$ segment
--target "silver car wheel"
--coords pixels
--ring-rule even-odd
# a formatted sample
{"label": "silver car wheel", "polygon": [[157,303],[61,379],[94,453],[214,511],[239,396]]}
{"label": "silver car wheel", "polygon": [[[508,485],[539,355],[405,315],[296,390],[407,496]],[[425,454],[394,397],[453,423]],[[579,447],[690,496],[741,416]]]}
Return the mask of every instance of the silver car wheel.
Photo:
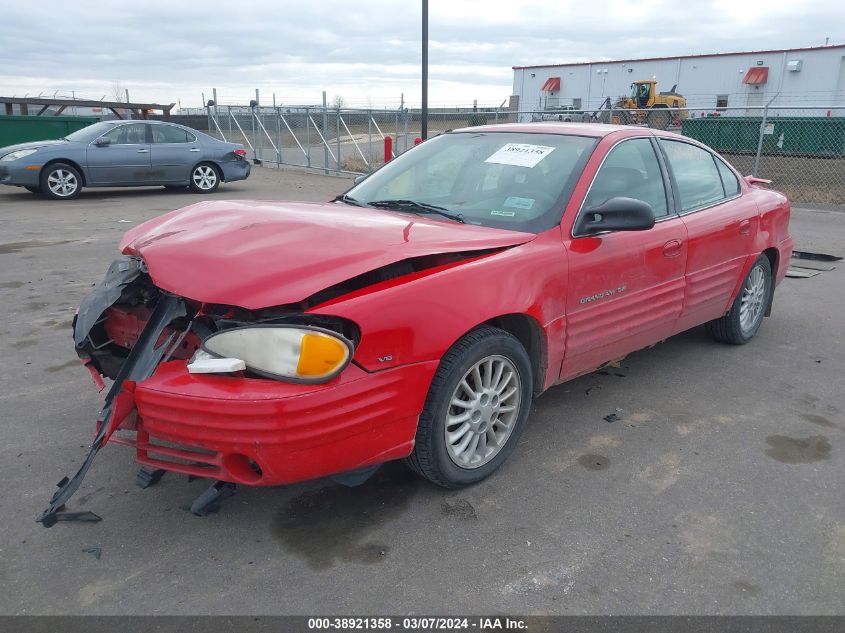
{"label": "silver car wheel", "polygon": [[64,169],[56,169],[48,175],[47,180],[48,187],[53,194],[60,197],[67,197],[73,195],[76,191],[79,185],[77,178],[72,172]]}
{"label": "silver car wheel", "polygon": [[762,316],[767,292],[766,278],[763,270],[759,265],[755,265],[750,272],[743,285],[740,306],[740,326],[744,334],[752,332]]}
{"label": "silver car wheel", "polygon": [[480,360],[467,371],[452,394],[445,424],[445,437],[447,452],[453,463],[463,469],[475,469],[489,462],[499,453],[509,439],[520,411],[522,386],[522,380],[516,367],[508,358],[500,355],[491,355]]}
{"label": "silver car wheel", "polygon": [[215,169],[208,165],[201,165],[194,169],[192,176],[194,184],[198,189],[205,190],[210,190],[214,188],[217,182],[218,177]]}

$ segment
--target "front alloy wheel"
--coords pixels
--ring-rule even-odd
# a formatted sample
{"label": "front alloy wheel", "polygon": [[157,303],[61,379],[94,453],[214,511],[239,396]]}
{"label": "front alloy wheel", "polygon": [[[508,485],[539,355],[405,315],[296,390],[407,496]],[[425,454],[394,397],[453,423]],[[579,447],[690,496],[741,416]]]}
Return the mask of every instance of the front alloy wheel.
{"label": "front alloy wheel", "polygon": [[517,413],[520,409],[521,391],[521,378],[514,364],[508,359],[499,355],[492,355],[479,360],[465,374],[452,394],[445,430],[446,447],[450,458],[458,467],[470,469],[478,468],[493,459],[507,442],[513,430]]}
{"label": "front alloy wheel", "polygon": [[434,483],[449,488],[458,488],[481,481],[498,468],[512,452],[523,430],[531,405],[533,378],[531,362],[526,349],[514,336],[498,328],[484,326],[471,331],[453,345],[443,357],[432,381],[424,408],[419,418],[413,453],[405,460],[411,468]]}
{"label": "front alloy wheel", "polygon": [[40,179],[41,183],[40,187],[41,191],[49,197],[55,199],[61,199],[66,200],[76,198],[79,194],[81,190],[81,177],[78,171],[70,165],[61,163],[54,163],[43,170]]}
{"label": "front alloy wheel", "polygon": [[218,188],[220,179],[217,170],[212,165],[204,163],[197,166],[192,170],[190,184],[191,189],[198,193],[212,193]]}

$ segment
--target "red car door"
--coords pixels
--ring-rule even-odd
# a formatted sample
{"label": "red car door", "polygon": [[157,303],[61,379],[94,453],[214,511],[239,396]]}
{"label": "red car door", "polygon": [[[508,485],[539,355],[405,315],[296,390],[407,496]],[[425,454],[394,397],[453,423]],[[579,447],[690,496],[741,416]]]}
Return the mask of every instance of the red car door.
{"label": "red car door", "polygon": [[677,139],[660,138],[659,142],[667,162],[677,208],[688,233],[688,249],[686,271],[686,294],[683,314],[678,322],[676,331],[682,331],[721,316],[728,310],[734,293],[743,275],[759,225],[759,213],[755,202],[743,193],[738,177],[721,159],[702,147]]}
{"label": "red car door", "polygon": [[572,235],[575,217],[564,227],[565,243],[569,261],[566,326],[566,350],[560,373],[563,380],[574,377],[667,337],[674,331],[683,306],[687,233],[685,224],[674,212],[666,174],[653,137],[637,137],[623,140],[612,146],[599,167],[581,206],[582,211],[614,197],[629,197],[649,202],[657,219],[653,228],[643,231],[617,231],[588,236]]}

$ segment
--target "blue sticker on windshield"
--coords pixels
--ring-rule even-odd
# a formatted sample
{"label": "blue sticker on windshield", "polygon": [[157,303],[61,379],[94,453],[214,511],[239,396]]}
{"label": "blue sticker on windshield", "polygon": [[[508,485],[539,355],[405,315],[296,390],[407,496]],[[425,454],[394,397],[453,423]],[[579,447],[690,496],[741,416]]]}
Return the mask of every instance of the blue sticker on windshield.
{"label": "blue sticker on windshield", "polygon": [[503,206],[508,207],[523,209],[527,210],[532,208],[534,203],[534,199],[511,196],[504,201]]}

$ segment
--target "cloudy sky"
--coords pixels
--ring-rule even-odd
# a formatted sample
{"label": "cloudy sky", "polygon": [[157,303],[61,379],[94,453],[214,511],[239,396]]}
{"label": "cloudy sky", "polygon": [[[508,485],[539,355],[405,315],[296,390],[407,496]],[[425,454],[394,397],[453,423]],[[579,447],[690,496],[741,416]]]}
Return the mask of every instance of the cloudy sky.
{"label": "cloudy sky", "polygon": [[[280,104],[318,103],[325,89],[330,99],[341,94],[349,106],[397,106],[402,92],[410,105],[419,104],[420,0],[275,0],[197,0],[186,2],[178,0],[108,3],[103,0],[42,1],[4,2],[0,24],[0,95],[75,95],[87,98],[111,97],[119,83],[135,101],[178,102],[184,107],[198,107],[216,86],[220,103],[247,103],[258,87],[262,104],[271,104],[273,92]],[[534,64],[823,45],[827,36],[832,43],[845,43],[845,3],[822,0],[666,0],[636,2],[570,0],[430,0],[430,101],[431,105],[499,104],[511,94],[512,66]]]}

